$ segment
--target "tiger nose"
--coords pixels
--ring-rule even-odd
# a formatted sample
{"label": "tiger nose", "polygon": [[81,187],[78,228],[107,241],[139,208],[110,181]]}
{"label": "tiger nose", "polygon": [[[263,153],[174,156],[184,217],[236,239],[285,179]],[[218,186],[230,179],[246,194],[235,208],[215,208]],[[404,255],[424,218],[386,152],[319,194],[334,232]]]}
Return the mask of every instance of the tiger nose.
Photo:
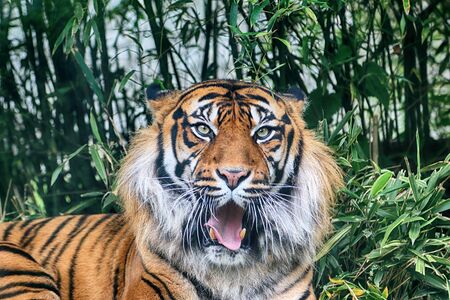
{"label": "tiger nose", "polygon": [[249,176],[250,172],[249,170],[245,170],[237,168],[228,168],[226,169],[221,169],[217,170],[217,172],[218,176],[224,180],[229,188],[232,190],[236,188],[239,184]]}

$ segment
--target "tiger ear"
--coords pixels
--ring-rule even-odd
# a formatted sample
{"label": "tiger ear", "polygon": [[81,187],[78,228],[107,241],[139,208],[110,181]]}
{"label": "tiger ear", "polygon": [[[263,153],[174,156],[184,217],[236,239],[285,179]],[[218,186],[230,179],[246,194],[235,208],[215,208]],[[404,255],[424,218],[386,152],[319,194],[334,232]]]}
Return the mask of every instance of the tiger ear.
{"label": "tiger ear", "polygon": [[283,99],[287,102],[292,109],[294,114],[298,115],[302,115],[303,113],[306,100],[306,96],[302,89],[298,87],[290,87],[287,91],[286,93],[282,93],[281,95]]}
{"label": "tiger ear", "polygon": [[146,94],[148,106],[153,117],[156,122],[160,123],[164,118],[175,106],[178,102],[180,91],[175,90],[175,91],[162,90],[161,85],[157,83],[152,83],[154,84],[149,85],[146,90]]}

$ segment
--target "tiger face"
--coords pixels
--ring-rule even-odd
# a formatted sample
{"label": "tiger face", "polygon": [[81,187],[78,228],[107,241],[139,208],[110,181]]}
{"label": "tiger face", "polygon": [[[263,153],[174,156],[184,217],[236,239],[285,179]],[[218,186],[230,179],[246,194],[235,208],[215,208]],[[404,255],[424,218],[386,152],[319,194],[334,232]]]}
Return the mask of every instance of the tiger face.
{"label": "tiger face", "polygon": [[144,248],[149,247],[188,267],[195,258],[215,268],[238,268],[298,261],[311,262],[315,250],[329,226],[328,210],[331,204],[335,188],[340,185],[340,173],[327,148],[313,137],[312,133],[306,129],[301,116],[303,103],[293,95],[278,94],[255,84],[226,80],[204,82],[182,92],[168,93],[149,101],[155,122],[136,136],[119,176],[119,191],[124,202],[125,210],[135,227]]}

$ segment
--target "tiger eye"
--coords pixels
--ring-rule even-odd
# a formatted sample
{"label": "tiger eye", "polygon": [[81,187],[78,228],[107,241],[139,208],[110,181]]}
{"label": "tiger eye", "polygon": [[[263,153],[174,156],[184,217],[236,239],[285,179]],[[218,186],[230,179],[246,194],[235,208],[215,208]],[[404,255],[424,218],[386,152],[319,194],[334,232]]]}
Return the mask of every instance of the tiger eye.
{"label": "tiger eye", "polygon": [[256,134],[259,138],[263,138],[267,137],[270,133],[270,130],[266,127],[262,127],[264,128],[260,128],[256,133]]}
{"label": "tiger eye", "polygon": [[197,129],[200,134],[204,135],[208,135],[210,132],[211,131],[209,127],[205,125],[201,124],[197,126]]}

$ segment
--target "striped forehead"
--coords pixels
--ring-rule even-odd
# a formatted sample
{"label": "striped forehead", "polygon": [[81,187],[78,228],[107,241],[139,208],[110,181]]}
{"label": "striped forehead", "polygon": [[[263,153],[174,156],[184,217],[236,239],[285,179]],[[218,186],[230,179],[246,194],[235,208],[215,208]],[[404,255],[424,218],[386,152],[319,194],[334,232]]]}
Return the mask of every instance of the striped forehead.
{"label": "striped forehead", "polygon": [[182,98],[188,115],[211,122],[216,119],[220,123],[225,119],[232,116],[241,118],[245,121],[245,119],[253,120],[256,124],[268,120],[280,118],[284,115],[285,109],[283,104],[278,97],[269,90],[258,87],[245,87],[230,89],[228,86],[224,87],[220,86],[213,89],[207,88],[195,90],[188,96]]}

